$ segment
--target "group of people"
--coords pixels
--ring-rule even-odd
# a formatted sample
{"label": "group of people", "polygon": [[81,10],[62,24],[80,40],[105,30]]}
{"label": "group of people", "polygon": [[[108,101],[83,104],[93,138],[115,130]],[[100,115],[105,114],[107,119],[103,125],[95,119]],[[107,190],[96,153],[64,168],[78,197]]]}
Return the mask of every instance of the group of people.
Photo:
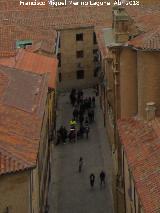
{"label": "group of people", "polygon": [[[99,175],[100,181],[100,187],[105,186],[105,179],[106,175],[104,171],[102,169]],[[91,173],[89,177],[91,189],[92,188],[94,187],[95,179],[95,174],[93,173]],[[84,163],[84,161],[82,157],[80,157],[79,161],[79,165],[78,169],[79,173],[81,173]]]}
{"label": "group of people", "polygon": [[[94,122],[95,112],[94,112],[96,104],[95,98],[94,96],[90,97],[84,97],[83,91],[81,90],[72,89],[72,90],[69,96],[71,105],[72,105],[73,109],[72,114],[72,118],[69,122],[70,129],[67,131],[66,127],[62,126],[60,128],[57,132],[57,144],[61,142],[66,143],[67,137],[71,143],[73,141],[75,142],[76,140],[84,138],[84,135],[88,140],[90,130],[90,126],[89,125]],[[100,186],[105,186],[105,172],[102,170],[99,175],[100,182]],[[89,177],[90,183],[91,188],[93,188],[95,183],[95,174],[91,173]],[[80,174],[82,170],[84,165],[84,161],[82,157],[80,157],[79,160],[78,170]]]}
{"label": "group of people", "polygon": [[89,131],[90,131],[89,124],[92,124],[90,123],[94,122],[94,118],[95,98],[94,96],[90,97],[84,97],[83,92],[84,91],[80,90],[72,89],[71,93],[70,94],[70,103],[72,104],[73,108],[73,114],[72,112],[73,119],[74,121],[79,123],[79,129],[77,129],[77,139],[83,138],[83,137],[85,133],[87,139],[88,139]]}
{"label": "group of people", "polygon": [[69,122],[70,127],[69,131],[63,126],[61,126],[59,130],[57,132],[57,144],[59,144],[61,142],[66,143],[67,137],[69,140],[69,142],[77,142],[75,141],[84,138],[84,135],[88,140],[90,129],[89,124],[90,124],[95,121],[94,120],[95,111],[94,113],[95,105],[95,98],[94,96],[90,97],[84,97],[83,92],[84,91],[80,90],[72,89],[69,98],[70,96],[70,102],[73,107],[72,118]]}

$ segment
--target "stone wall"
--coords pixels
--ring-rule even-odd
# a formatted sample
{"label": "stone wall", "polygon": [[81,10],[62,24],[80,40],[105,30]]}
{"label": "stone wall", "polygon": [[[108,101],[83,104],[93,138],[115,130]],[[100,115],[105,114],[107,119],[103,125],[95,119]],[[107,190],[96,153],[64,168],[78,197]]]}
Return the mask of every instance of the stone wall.
{"label": "stone wall", "polygon": [[5,175],[0,177],[0,212],[2,213],[6,212],[6,208],[8,207],[9,212],[18,213],[26,213],[30,212],[30,193],[29,195],[30,187],[29,181],[30,179],[30,171],[26,171],[24,172],[20,172],[18,173]]}
{"label": "stone wall", "polygon": [[125,118],[136,115],[138,110],[138,100],[137,81],[137,52],[129,48],[123,48],[123,49],[120,55],[120,96],[121,102],[120,100],[121,110],[121,118]]}

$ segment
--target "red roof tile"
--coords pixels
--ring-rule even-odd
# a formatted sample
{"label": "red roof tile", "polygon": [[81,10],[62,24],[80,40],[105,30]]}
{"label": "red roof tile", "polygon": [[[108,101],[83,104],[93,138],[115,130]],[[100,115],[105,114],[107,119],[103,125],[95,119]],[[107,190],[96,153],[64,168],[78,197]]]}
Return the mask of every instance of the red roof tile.
{"label": "red roof tile", "polygon": [[16,24],[19,26],[31,26],[39,29],[41,28],[50,30],[53,29],[64,29],[82,27],[94,26],[99,25],[106,24],[111,22],[112,8],[111,6],[103,6],[99,7],[91,6],[69,6],[67,7],[56,7],[49,9],[45,10],[41,10],[33,9],[24,11],[22,10],[2,11],[1,11],[0,15],[0,19],[3,24],[3,19],[8,19],[8,23],[11,24]]}
{"label": "red roof tile", "polygon": [[28,26],[27,28],[26,26],[24,27],[18,26],[14,24],[15,25],[0,25],[0,56],[12,56],[16,54],[16,41],[19,40],[32,40],[33,44],[39,42],[45,43],[45,45],[43,44],[42,50],[44,50],[46,52],[53,53],[54,51],[54,47],[56,39],[57,34],[56,31],[52,30],[48,31],[42,29],[38,29]]}
{"label": "red roof tile", "polygon": [[137,192],[138,192],[140,199],[142,205],[145,213],[158,213],[160,210],[160,205],[159,201],[160,193],[160,154],[159,156],[160,149],[160,132],[157,134],[157,127],[160,131],[159,126],[160,128],[159,120],[157,119],[149,123],[142,121],[134,119],[123,119],[118,121],[118,131],[119,129],[120,140],[124,147],[130,169],[134,179]]}
{"label": "red roof tile", "polygon": [[22,49],[22,50],[19,51],[16,57],[4,58],[0,58],[0,64],[10,67],[16,68],[21,70],[30,71],[30,72],[42,74],[43,73],[49,73],[49,81],[48,86],[52,88],[54,88],[56,87],[57,67],[58,62],[56,58],[52,57],[45,56],[30,52],[27,51]]}
{"label": "red roof tile", "polygon": [[47,95],[48,90],[48,86],[47,84],[48,78],[46,74],[40,75],[22,71],[11,68],[0,66],[0,120],[0,175],[10,172],[13,172],[29,168],[36,166],[36,163],[41,132],[41,128]]}
{"label": "red roof tile", "polygon": [[[28,6],[23,6],[23,4],[20,5],[20,0],[10,0],[4,1],[6,0],[1,0],[0,3],[0,11],[4,11],[5,9],[5,11],[18,10],[29,10],[34,9],[32,8],[36,6],[26,5]],[[43,0],[43,1],[36,0],[36,2],[46,2],[45,5],[41,6],[43,5],[37,5],[36,8],[38,10],[43,10],[48,8],[49,6],[47,2],[47,0]],[[25,0],[23,0],[25,1],[21,0],[21,2],[26,2]],[[29,2],[33,2],[35,1],[31,1]]]}
{"label": "red roof tile", "polygon": [[160,25],[159,21],[160,17],[160,1],[158,5],[158,3],[152,7],[145,7],[146,6],[140,7],[141,6],[136,7],[130,6],[131,7],[126,7],[126,10],[129,15],[134,22],[134,26],[135,24],[139,29],[139,30],[143,32],[147,32],[153,30],[154,30]]}
{"label": "red roof tile", "polygon": [[151,31],[147,33],[142,34],[140,35],[128,42],[128,45],[135,46],[133,47],[139,48],[145,50],[160,50],[160,26],[159,28],[153,31]]}

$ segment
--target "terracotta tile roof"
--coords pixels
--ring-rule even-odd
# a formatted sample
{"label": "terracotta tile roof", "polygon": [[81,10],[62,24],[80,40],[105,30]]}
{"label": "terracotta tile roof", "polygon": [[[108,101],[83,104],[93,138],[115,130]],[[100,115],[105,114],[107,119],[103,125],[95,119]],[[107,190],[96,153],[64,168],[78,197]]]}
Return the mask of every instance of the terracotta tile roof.
{"label": "terracotta tile roof", "polygon": [[15,10],[9,11],[1,11],[0,15],[0,19],[3,24],[3,20],[8,19],[8,23],[11,24],[16,24],[20,26],[30,26],[38,28],[49,29],[47,30],[56,29],[64,29],[68,28],[85,27],[98,25],[107,24],[111,22],[111,18],[112,10],[111,6],[103,6],[99,7],[87,6],[69,6],[67,7],[57,7],[45,10],[39,10],[35,9],[23,11],[24,10],[14,11]]}
{"label": "terracotta tile roof", "polygon": [[134,179],[135,185],[137,191],[142,205],[145,213],[160,213],[160,205],[159,201],[160,195],[160,154],[159,156],[160,150],[160,120],[156,119],[149,123],[132,118],[130,119],[122,119],[118,121],[118,129],[121,143],[123,144],[129,166]]}
{"label": "terracotta tile roof", "polygon": [[41,41],[44,43],[42,47],[42,51],[43,50],[46,52],[53,53],[54,51],[54,47],[56,40],[56,36],[57,34],[55,30],[51,30],[49,31],[38,29],[28,26],[29,27],[24,27],[18,26],[14,24],[15,25],[0,25],[0,56],[12,56],[16,54],[16,41],[19,40],[32,40],[33,44]]}
{"label": "terracotta tile roof", "polygon": [[46,52],[46,51],[51,52],[51,47],[53,47],[56,41],[56,34],[54,30],[58,30],[71,28],[88,27],[107,24],[106,25],[111,24],[112,7],[108,6],[95,7],[89,6],[75,6],[47,8],[42,10],[36,7],[32,7],[32,9],[22,9],[18,8],[9,9],[11,2],[10,0],[9,3],[6,3],[8,9],[4,10],[2,6],[0,16],[0,35],[2,35],[0,39],[0,56],[9,56],[15,54],[15,41],[21,39],[32,39],[34,43],[41,42],[41,49]]}
{"label": "terracotta tile roof", "polygon": [[159,28],[153,31],[148,32],[140,35],[128,42],[128,45],[135,46],[133,47],[139,48],[145,50],[155,50],[159,51],[160,49],[160,27],[157,27]]}
{"label": "terracotta tile roof", "polygon": [[53,49],[53,45],[54,47],[53,41],[45,40],[43,40],[39,42],[36,42],[32,45],[27,47],[27,50],[31,52],[39,53],[40,52],[50,54],[47,56],[51,55],[53,56],[54,54]]}
{"label": "terracotta tile roof", "polygon": [[[27,5],[29,6],[24,6],[20,5],[20,0],[10,0],[4,1],[6,0],[1,0],[0,3],[0,11],[4,11],[4,10],[8,11],[15,10],[29,10],[34,9],[32,8],[36,6]],[[44,0],[42,1],[47,3],[46,4],[42,6],[38,5],[36,7],[37,10],[43,10],[48,8],[49,6],[47,2],[48,1],[46,0]],[[36,0],[36,2],[42,2],[41,0],[39,1],[40,0]],[[22,2],[26,2],[24,1],[22,0]],[[30,2],[32,2],[31,0]]]}
{"label": "terracotta tile roof", "polygon": [[7,173],[35,167],[36,163],[41,132],[41,128],[47,95],[48,89],[47,80],[48,82],[48,77],[46,74],[40,75],[2,66],[0,66],[0,175]]}
{"label": "terracotta tile roof", "polygon": [[160,24],[159,19],[160,21],[160,1],[159,4],[157,2],[156,6],[152,7],[139,7],[141,6],[135,7],[126,7],[126,10],[128,14],[133,21],[135,26],[142,32],[147,32],[153,30],[155,30]]}
{"label": "terracotta tile roof", "polygon": [[40,74],[47,73],[49,74],[49,79],[48,86],[52,88],[54,88],[56,87],[57,67],[58,62],[56,58],[54,57],[50,57],[26,51],[26,50],[21,49],[16,56],[17,57],[3,58],[1,56],[0,60],[0,64],[3,65],[10,67],[16,68],[18,69]]}

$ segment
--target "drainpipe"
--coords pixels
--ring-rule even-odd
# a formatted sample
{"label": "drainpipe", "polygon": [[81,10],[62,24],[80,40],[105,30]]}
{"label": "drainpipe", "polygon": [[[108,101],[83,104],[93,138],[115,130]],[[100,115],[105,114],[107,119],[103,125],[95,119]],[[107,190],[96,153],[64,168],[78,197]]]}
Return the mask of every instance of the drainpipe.
{"label": "drainpipe", "polygon": [[32,213],[32,183],[33,185],[32,180],[32,170],[30,170],[30,194],[29,192],[30,196],[30,213]]}

